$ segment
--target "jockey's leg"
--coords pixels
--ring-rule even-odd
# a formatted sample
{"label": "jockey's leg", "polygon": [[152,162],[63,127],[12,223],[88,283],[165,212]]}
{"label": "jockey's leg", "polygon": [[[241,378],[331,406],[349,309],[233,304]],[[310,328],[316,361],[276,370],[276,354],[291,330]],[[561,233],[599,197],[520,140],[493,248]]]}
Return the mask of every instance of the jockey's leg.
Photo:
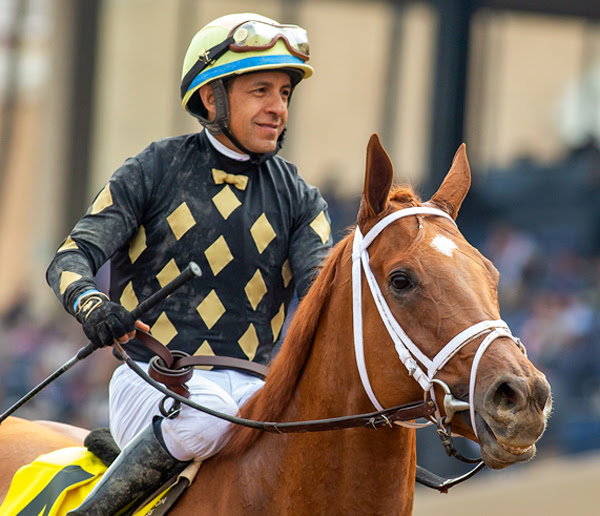
{"label": "jockey's leg", "polygon": [[144,428],[121,452],[80,506],[76,509],[69,512],[68,516],[105,516],[115,514],[126,507],[139,498],[163,486],[173,476],[183,470],[188,463],[177,460],[167,451],[163,441],[160,426],[163,418],[155,417],[153,423]]}
{"label": "jockey's leg", "polygon": [[[226,445],[228,422],[183,405],[180,414],[172,419],[157,418],[158,408],[164,395],[147,384],[123,365],[116,370],[110,385],[110,407],[111,433],[123,450],[79,508],[67,514],[71,516],[106,516],[117,512],[143,495],[147,495],[160,487],[193,459],[202,461],[214,455]],[[249,375],[233,371],[206,371],[196,370],[193,377],[187,383],[192,401],[226,414],[235,415],[243,403],[258,389],[263,385],[263,381]]]}
{"label": "jockey's leg", "polygon": [[[125,366],[121,366],[114,374],[110,387],[110,430],[118,445],[122,448],[136,435],[138,431],[149,423],[154,415],[159,415],[159,404],[164,396]],[[172,419],[164,419],[161,429],[166,448],[174,457],[182,461],[193,459],[202,461],[216,454],[226,444],[227,432],[231,425],[224,420],[182,405],[180,414]],[[191,401],[229,415],[236,415],[239,409],[252,394],[265,383],[260,379],[237,371],[223,370],[213,371],[195,370],[193,376],[187,383]]]}

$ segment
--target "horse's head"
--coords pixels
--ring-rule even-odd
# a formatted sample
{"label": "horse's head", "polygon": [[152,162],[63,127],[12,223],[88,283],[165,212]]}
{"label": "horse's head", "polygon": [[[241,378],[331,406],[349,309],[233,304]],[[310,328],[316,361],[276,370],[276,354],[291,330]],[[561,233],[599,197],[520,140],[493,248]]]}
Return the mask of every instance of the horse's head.
{"label": "horse's head", "polygon": [[[470,186],[470,171],[464,144],[458,151],[442,185],[428,203],[421,203],[410,189],[392,189],[393,169],[390,160],[375,134],[369,141],[365,182],[354,245],[353,261],[355,289],[362,288],[363,309],[355,311],[355,324],[363,325],[354,331],[365,336],[357,346],[357,357],[365,390],[376,406],[391,406],[419,399],[425,390],[434,393],[442,416],[452,419],[452,432],[479,441],[483,460],[490,468],[499,469],[534,456],[536,442],[544,431],[551,406],[550,387],[544,376],[529,361],[519,340],[512,336],[500,317],[497,295],[498,273],[492,264],[467,242],[453,222]],[[380,334],[383,323],[391,336],[383,342],[374,337]]]}

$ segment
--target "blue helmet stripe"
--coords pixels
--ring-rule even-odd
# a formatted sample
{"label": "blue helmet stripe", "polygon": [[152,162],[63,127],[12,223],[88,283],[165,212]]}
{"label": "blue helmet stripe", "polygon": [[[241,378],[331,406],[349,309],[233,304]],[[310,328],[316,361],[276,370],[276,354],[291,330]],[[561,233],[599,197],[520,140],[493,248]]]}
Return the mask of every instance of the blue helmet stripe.
{"label": "blue helmet stripe", "polygon": [[215,67],[202,72],[195,77],[187,91],[189,91],[202,82],[208,81],[215,78],[224,76],[245,69],[268,65],[304,65],[304,60],[292,55],[268,55],[266,56],[257,56],[243,59]]}

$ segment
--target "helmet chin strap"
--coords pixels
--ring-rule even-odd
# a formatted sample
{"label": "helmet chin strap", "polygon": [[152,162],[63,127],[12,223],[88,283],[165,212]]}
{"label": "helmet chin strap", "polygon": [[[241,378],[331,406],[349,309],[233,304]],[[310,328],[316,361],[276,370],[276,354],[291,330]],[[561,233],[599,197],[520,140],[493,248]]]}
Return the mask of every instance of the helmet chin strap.
{"label": "helmet chin strap", "polygon": [[221,131],[240,151],[250,156],[251,164],[259,165],[277,154],[282,146],[285,135],[285,128],[277,141],[276,149],[269,153],[257,153],[249,150],[239,142],[239,141],[232,133],[229,129],[226,124],[222,124]]}

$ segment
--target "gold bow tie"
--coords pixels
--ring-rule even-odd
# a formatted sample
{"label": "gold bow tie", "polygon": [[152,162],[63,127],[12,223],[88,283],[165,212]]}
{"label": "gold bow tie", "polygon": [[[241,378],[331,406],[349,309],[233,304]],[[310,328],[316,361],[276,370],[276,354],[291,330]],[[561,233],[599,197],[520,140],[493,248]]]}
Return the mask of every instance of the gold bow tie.
{"label": "gold bow tie", "polygon": [[221,170],[216,169],[212,169],[213,177],[215,184],[219,184],[226,183],[233,185],[240,190],[245,190],[247,186],[248,180],[248,176],[231,174],[225,172]]}

